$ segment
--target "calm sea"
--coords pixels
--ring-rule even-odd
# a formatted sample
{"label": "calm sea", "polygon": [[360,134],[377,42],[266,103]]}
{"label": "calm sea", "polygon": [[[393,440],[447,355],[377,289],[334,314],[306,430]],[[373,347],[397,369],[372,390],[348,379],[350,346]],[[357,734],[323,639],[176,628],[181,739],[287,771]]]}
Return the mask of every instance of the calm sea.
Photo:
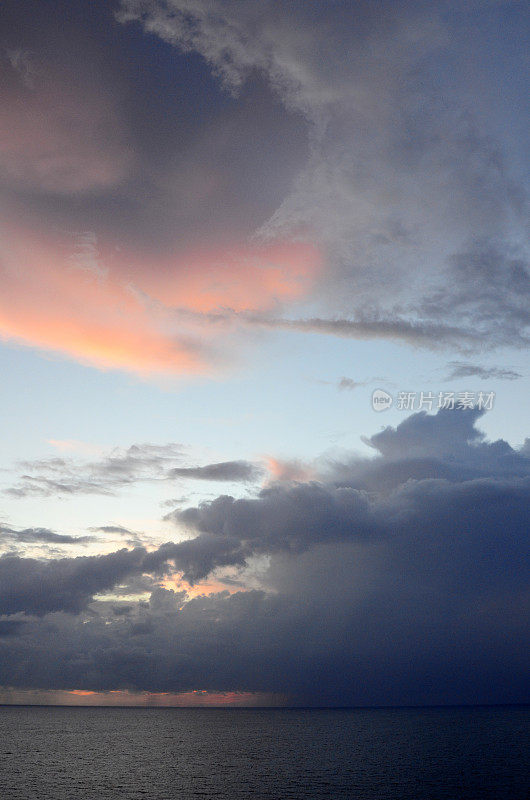
{"label": "calm sea", "polygon": [[289,709],[139,709],[0,707],[0,797],[4,800],[27,798],[33,800],[188,800],[193,798],[231,800],[246,798],[285,800],[291,798],[371,800],[483,800],[529,800],[529,708],[504,707],[486,708],[321,710]]}

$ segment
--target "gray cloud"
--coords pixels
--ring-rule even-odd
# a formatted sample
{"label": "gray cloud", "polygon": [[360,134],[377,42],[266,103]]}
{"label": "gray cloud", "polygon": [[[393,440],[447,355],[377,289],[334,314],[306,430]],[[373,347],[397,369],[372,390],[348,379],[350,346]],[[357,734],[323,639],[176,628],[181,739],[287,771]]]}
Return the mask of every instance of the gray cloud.
{"label": "gray cloud", "polygon": [[25,620],[7,619],[9,620],[0,620],[0,637],[8,637],[15,636],[19,634],[22,628],[26,624]]}
{"label": "gray cloud", "polygon": [[63,534],[59,534],[45,528],[29,528],[20,530],[16,530],[5,526],[0,526],[0,540],[3,538],[22,543],[69,544],[87,544],[97,541],[96,537],[90,536],[74,536]]}
{"label": "gray cloud", "polygon": [[254,464],[246,461],[230,461],[210,464],[198,467],[174,468],[169,472],[168,477],[173,478],[185,478],[214,481],[223,481],[246,482],[255,480],[261,475],[262,470]]}
{"label": "gray cloud", "polygon": [[515,380],[523,377],[520,373],[512,369],[499,367],[485,367],[480,365],[457,361],[452,361],[447,365],[450,370],[446,376],[446,380],[452,380],[470,377],[476,377],[480,379]]}
{"label": "gray cloud", "polygon": [[407,344],[435,349],[440,349],[449,345],[463,351],[471,350],[479,343],[480,335],[465,328],[419,321],[410,321],[396,318],[371,320],[367,319],[325,319],[319,318],[297,319],[275,319],[263,317],[247,317],[245,321],[249,324],[269,328],[323,334],[360,340],[380,339],[401,341]]}
{"label": "gray cloud", "polygon": [[100,531],[104,533],[118,534],[119,535],[130,536],[134,535],[134,532],[122,526],[112,525],[108,525],[106,526],[101,526],[89,529],[96,531]]}
{"label": "gray cloud", "polygon": [[92,556],[84,556],[75,558],[53,559],[46,561],[10,555],[0,556],[0,609],[3,614],[13,614],[21,611],[39,616],[55,611],[61,610],[77,613],[86,607],[96,593],[110,590],[123,579],[140,571],[145,552],[142,547],[131,550],[124,549],[108,555]]}
{"label": "gray cloud", "polygon": [[362,382],[356,381],[350,378],[344,376],[338,381],[338,386],[339,390],[353,390],[361,386],[366,385],[366,382]]}
{"label": "gray cloud", "polygon": [[143,534],[118,525],[107,525],[105,526],[92,527],[88,529],[95,532],[100,532],[114,537],[122,538],[129,547],[136,547],[145,545],[149,541],[149,537],[147,537]]}
{"label": "gray cloud", "polygon": [[[460,90],[446,86],[441,100],[440,89],[460,58],[449,45],[466,32],[466,47],[482,58],[478,41],[489,24],[479,3],[462,15],[452,4],[381,3],[376,10],[370,1],[351,4],[305,3],[217,2],[206,0],[122,0],[121,22],[140,21],[143,27],[186,53],[198,51],[229,93],[236,94],[263,75],[288,109],[298,111],[306,120],[311,148],[309,158],[291,190],[259,232],[265,238],[292,234],[309,228],[324,247],[328,268],[317,288],[321,313],[312,318],[255,320],[253,324],[363,339],[386,338],[424,347],[455,347],[464,352],[497,345],[527,346],[529,279],[524,247],[526,194],[516,177],[519,172],[514,154],[495,138],[490,116],[478,105],[474,71],[460,72]],[[499,52],[498,80],[510,81]]]}
{"label": "gray cloud", "polygon": [[[221,312],[204,314],[186,311],[182,309],[173,309],[176,316],[222,327],[237,324],[252,328],[268,330],[278,330],[335,336],[362,341],[377,339],[401,342],[416,347],[422,347],[433,350],[442,350],[449,347],[463,353],[471,353],[484,344],[484,334],[467,325],[448,324],[429,320],[427,311],[416,308],[414,312],[415,318],[406,318],[393,312],[385,314],[379,312],[369,317],[362,308],[357,311],[354,318],[343,317],[323,318],[319,317],[297,318],[276,317],[265,314],[254,314],[226,309]],[[525,346],[527,339],[519,332],[516,338],[509,341],[512,345]],[[506,338],[485,345],[490,346],[509,342]]]}
{"label": "gray cloud", "polygon": [[42,496],[47,497],[56,495],[91,494],[114,495],[121,489],[137,482],[164,479],[169,469],[182,458],[182,446],[174,443],[159,445],[146,443],[133,445],[126,449],[116,449],[99,461],[81,462],[63,458],[55,458],[21,462],[19,466],[24,471],[14,485],[6,489],[6,493],[14,497]]}

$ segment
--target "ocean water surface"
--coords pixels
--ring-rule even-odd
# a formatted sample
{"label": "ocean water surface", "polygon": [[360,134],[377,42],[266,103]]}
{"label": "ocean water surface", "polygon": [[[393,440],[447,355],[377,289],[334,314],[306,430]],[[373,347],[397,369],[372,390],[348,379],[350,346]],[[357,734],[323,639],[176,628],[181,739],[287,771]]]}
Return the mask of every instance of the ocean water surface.
{"label": "ocean water surface", "polygon": [[4,800],[193,800],[241,800],[245,798],[284,800],[417,800],[529,800],[530,709],[528,707],[396,709],[175,709],[0,707],[0,797]]}

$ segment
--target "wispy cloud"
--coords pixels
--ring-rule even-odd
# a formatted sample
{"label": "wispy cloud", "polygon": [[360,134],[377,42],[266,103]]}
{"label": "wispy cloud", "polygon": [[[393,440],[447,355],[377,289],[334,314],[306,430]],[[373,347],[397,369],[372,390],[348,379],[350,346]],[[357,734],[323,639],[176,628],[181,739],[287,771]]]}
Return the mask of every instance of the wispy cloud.
{"label": "wispy cloud", "polygon": [[[16,499],[34,496],[46,497],[64,495],[89,494],[114,495],[124,488],[142,482],[184,480],[243,482],[259,481],[265,471],[262,465],[244,460],[219,462],[201,465],[181,466],[184,456],[184,448],[180,444],[170,443],[165,445],[145,444],[135,444],[126,449],[117,449],[95,461],[82,461],[71,458],[54,458],[20,462],[18,466],[22,471],[15,483],[3,491]],[[60,444],[62,450],[79,450],[78,442]],[[118,533],[121,529],[115,528],[113,532]]]}
{"label": "wispy cloud", "polygon": [[83,545],[96,542],[98,537],[90,536],[73,536],[65,534],[59,534],[46,528],[28,528],[19,530],[4,526],[0,526],[0,539],[11,540],[18,543],[31,544],[41,543],[46,544],[69,545]]}
{"label": "wispy cloud", "polygon": [[260,327],[329,335],[360,340],[380,339],[397,341],[414,346],[437,350],[449,347],[465,352],[474,350],[481,340],[480,334],[469,328],[440,324],[419,320],[409,320],[398,318],[367,319],[361,316],[357,319],[337,318],[328,319],[315,317],[304,319],[291,319],[269,318],[265,316],[247,316],[243,318],[247,324]]}
{"label": "wispy cloud", "polygon": [[19,466],[23,471],[15,483],[4,491],[11,496],[21,498],[32,496],[47,497],[57,495],[92,494],[113,495],[125,487],[144,481],[165,480],[168,476],[168,470],[182,459],[183,450],[181,445],[173,443],[158,445],[148,444],[135,444],[126,449],[116,449],[99,460],[86,462],[63,458],[54,458],[20,462]]}
{"label": "wispy cloud", "polygon": [[447,366],[450,370],[446,376],[446,380],[451,380],[470,377],[476,377],[481,379],[516,380],[522,377],[521,373],[509,368],[491,366],[487,367],[475,364],[458,361],[451,361]]}

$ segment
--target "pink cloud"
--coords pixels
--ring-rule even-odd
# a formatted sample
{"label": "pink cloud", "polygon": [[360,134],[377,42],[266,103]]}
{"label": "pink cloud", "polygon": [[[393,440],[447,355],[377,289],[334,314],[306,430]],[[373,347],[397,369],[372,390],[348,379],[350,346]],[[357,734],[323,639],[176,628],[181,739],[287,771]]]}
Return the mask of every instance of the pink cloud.
{"label": "pink cloud", "polygon": [[[11,59],[11,76],[0,96],[0,191],[6,206],[0,250],[0,338],[64,355],[103,369],[119,369],[143,375],[208,374],[224,366],[237,342],[237,322],[213,323],[206,316],[214,311],[263,312],[307,295],[323,262],[317,246],[303,241],[286,241],[261,244],[249,243],[235,230],[205,231],[204,219],[197,229],[191,222],[189,234],[200,242],[186,245],[170,230],[160,243],[148,235],[149,244],[142,245],[144,230],[130,232],[130,240],[119,225],[114,231],[112,215],[87,226],[80,225],[77,202],[81,196],[97,210],[100,196],[120,203],[120,187],[127,178],[142,178],[142,167],[130,143],[134,137],[121,117],[118,86],[93,82],[74,71],[63,75],[45,64],[33,65],[29,83],[18,61]],[[187,201],[220,187],[217,160],[209,158],[200,169],[191,168],[168,179],[182,187]]]}
{"label": "pink cloud", "polygon": [[244,245],[218,251],[199,251],[173,256],[133,257],[104,243],[94,256],[98,271],[75,264],[75,237],[30,225],[30,219],[23,222],[10,218],[6,223],[1,255],[0,337],[68,356],[85,363],[106,369],[117,368],[145,376],[155,374],[203,374],[218,368],[223,361],[219,327],[213,328],[199,316],[183,322],[170,312],[173,306],[197,313],[226,308],[241,310],[265,310],[279,301],[289,301],[304,295],[309,289],[320,264],[320,255],[313,245],[296,242],[253,247]]}
{"label": "pink cloud", "polygon": [[309,290],[321,266],[321,254],[315,245],[305,242],[284,242],[259,245],[241,244],[201,247],[166,255],[146,269],[149,259],[147,253],[139,263],[137,257],[127,260],[126,265],[132,272],[134,283],[144,292],[165,305],[182,308],[201,313],[206,313],[226,308],[236,311],[263,311],[269,309],[277,302],[293,300],[305,295]]}
{"label": "pink cloud", "polygon": [[317,473],[314,468],[297,460],[282,460],[271,457],[267,457],[266,463],[270,476],[270,482],[278,481],[283,482],[308,482],[317,478]]}

